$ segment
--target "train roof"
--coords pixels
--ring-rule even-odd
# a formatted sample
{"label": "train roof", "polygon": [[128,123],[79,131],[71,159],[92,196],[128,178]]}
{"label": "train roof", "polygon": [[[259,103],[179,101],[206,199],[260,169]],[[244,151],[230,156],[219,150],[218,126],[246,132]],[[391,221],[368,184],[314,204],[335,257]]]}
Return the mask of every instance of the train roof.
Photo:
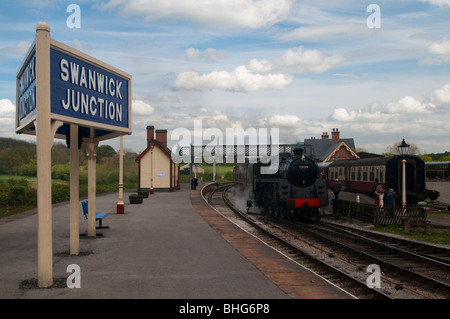
{"label": "train roof", "polygon": [[407,155],[397,155],[399,156],[383,157],[379,157],[360,159],[354,159],[338,161],[333,162],[328,166],[330,167],[349,166],[362,166],[381,165],[385,165],[390,161],[397,158],[412,159],[416,161],[422,161],[421,159],[415,156]]}
{"label": "train roof", "polygon": [[425,165],[429,166],[434,165],[449,165],[450,163],[450,161],[435,161],[431,162],[425,162]]}

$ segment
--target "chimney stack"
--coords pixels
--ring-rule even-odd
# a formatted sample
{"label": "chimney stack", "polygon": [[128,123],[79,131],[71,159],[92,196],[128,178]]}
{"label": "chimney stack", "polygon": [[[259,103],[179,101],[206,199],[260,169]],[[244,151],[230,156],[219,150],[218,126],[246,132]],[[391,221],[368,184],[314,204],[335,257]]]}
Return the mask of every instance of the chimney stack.
{"label": "chimney stack", "polygon": [[161,143],[166,147],[167,147],[167,130],[163,129],[164,130],[156,130],[156,140]]}
{"label": "chimney stack", "polygon": [[150,141],[154,139],[154,126],[147,126],[147,146],[149,146]]}
{"label": "chimney stack", "polygon": [[339,128],[333,128],[332,135],[332,145],[333,145],[339,142],[340,138],[340,133],[338,129]]}
{"label": "chimney stack", "polygon": [[323,132],[322,137],[322,139],[328,139],[329,137],[329,136],[327,132]]}

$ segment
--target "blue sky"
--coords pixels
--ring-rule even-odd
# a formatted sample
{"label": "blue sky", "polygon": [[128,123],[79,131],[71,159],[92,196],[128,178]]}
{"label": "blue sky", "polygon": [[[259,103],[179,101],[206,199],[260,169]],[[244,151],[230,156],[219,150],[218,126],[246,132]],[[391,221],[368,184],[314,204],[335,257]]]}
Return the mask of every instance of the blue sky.
{"label": "blue sky", "polygon": [[[15,99],[15,75],[34,37],[37,23],[44,20],[51,26],[51,37],[133,75],[133,134],[124,138],[125,148],[138,152],[145,148],[146,125],[154,125],[156,129],[167,129],[170,133],[177,128],[193,129],[195,120],[202,120],[203,128],[217,128],[225,132],[226,128],[280,128],[280,143],[294,143],[339,128],[342,137],[354,137],[356,146],[371,152],[383,152],[386,147],[405,138],[407,142],[416,144],[423,153],[450,151],[447,125],[450,119],[450,0],[318,1],[271,0],[114,0],[92,1],[17,0],[2,3],[0,41],[0,136],[33,140],[34,137],[16,135],[14,129]],[[71,2],[80,6],[81,28],[68,28],[66,21],[71,13],[65,11]],[[370,3],[380,7],[380,28],[368,28],[367,19],[374,12],[366,12]],[[118,139],[106,143],[118,148]]]}

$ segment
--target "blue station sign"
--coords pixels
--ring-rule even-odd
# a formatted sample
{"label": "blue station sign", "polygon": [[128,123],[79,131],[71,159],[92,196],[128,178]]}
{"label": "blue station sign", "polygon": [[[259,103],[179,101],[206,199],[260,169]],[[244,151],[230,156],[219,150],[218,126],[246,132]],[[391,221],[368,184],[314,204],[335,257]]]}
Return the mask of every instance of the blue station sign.
{"label": "blue station sign", "polygon": [[68,54],[62,52],[52,47],[50,52],[51,88],[51,113],[64,116],[117,127],[129,128],[129,83],[128,79],[113,73]]}
{"label": "blue station sign", "polygon": [[[80,133],[83,138],[93,138],[98,141],[132,133],[131,122],[131,87],[132,77],[128,74],[107,64],[59,42],[51,39],[49,59],[42,62],[50,72],[50,115],[52,121],[58,121],[65,124],[77,124],[80,128]],[[36,134],[35,124],[36,116],[40,109],[37,91],[44,83],[37,71],[38,60],[36,56],[36,46],[34,42],[27,54],[17,74],[16,81],[16,133]],[[62,125],[55,131],[55,138],[68,138],[67,125]]]}
{"label": "blue station sign", "polygon": [[16,127],[23,127],[32,122],[33,122],[36,117],[36,57],[33,46],[27,59],[24,64],[24,67],[22,67],[17,76],[17,106]]}

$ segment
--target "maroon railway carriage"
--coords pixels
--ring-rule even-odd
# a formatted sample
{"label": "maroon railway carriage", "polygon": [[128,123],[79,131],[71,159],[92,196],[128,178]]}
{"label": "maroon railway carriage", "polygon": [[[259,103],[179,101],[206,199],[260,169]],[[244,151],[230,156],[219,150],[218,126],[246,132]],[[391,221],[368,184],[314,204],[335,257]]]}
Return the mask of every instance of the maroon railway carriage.
{"label": "maroon railway carriage", "polygon": [[345,160],[328,163],[321,163],[319,167],[321,171],[326,177],[329,189],[337,178],[341,183],[341,186],[347,191],[373,195],[376,182],[382,185],[383,189],[388,190],[392,188],[397,194],[402,194],[402,178],[403,164],[402,160],[406,160],[405,166],[406,170],[406,194],[408,203],[415,203],[425,199],[425,163],[418,157],[406,155],[389,157],[380,157],[363,159]]}

